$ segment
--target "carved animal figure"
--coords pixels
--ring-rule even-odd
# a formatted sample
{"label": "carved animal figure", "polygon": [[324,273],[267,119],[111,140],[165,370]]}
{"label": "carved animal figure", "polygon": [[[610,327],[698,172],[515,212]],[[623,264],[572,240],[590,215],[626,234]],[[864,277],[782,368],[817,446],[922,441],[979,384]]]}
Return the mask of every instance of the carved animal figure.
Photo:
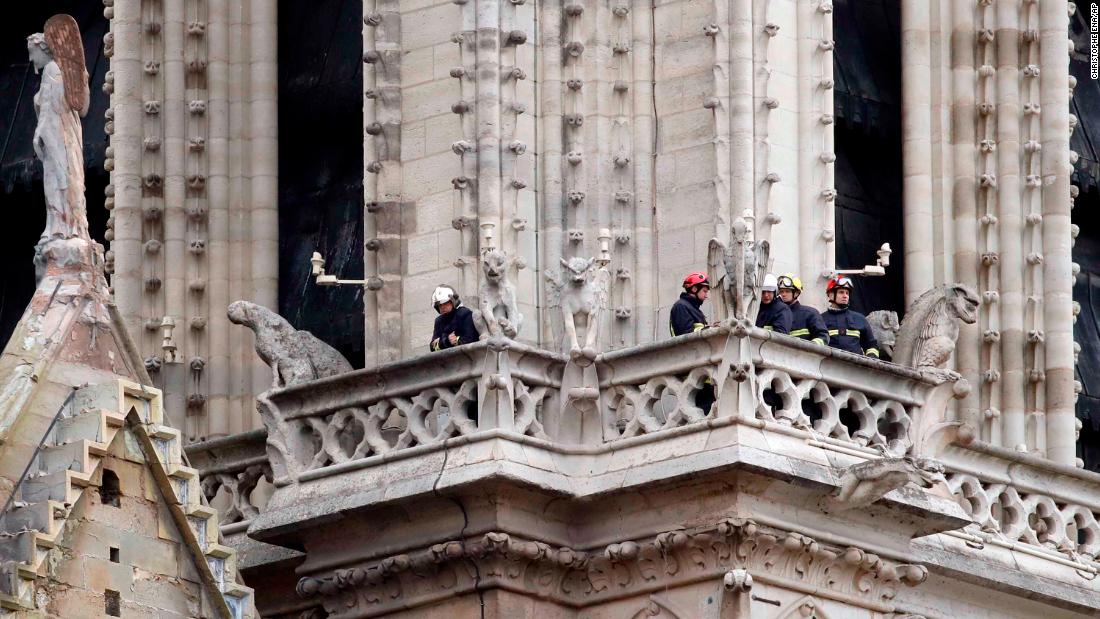
{"label": "carved animal figure", "polygon": [[272,369],[274,388],[294,386],[310,381],[351,371],[353,367],[339,352],[310,333],[294,329],[288,321],[273,311],[251,302],[241,300],[231,304],[226,312],[230,321],[250,328],[255,334],[257,355]]}
{"label": "carved animal figure", "polygon": [[[595,359],[597,352],[598,329],[601,311],[606,304],[606,286],[600,286],[599,275],[593,267],[594,258],[573,257],[568,260],[561,258],[562,276],[560,280],[548,274],[547,279],[557,290],[561,307],[565,334],[565,343],[573,359],[590,361]],[[585,316],[586,333],[584,346],[579,343],[577,332],[577,315]]]}
{"label": "carved animal figure", "polygon": [[944,466],[939,462],[930,458],[901,457],[870,460],[849,466],[842,474],[839,487],[829,501],[833,506],[845,509],[852,509],[870,505],[891,491],[909,484],[922,488],[929,488],[939,482],[945,482]]}
{"label": "carved animal figure", "polygon": [[748,225],[744,219],[738,217],[731,226],[732,244],[728,247],[717,239],[711,239],[708,256],[709,275],[720,294],[712,296],[716,316],[750,321],[755,315],[759,305],[760,289],[770,256],[770,244],[766,241],[757,242],[749,240]]}
{"label": "carved animal figure", "polygon": [[896,339],[900,326],[899,319],[896,312],[885,310],[878,310],[867,315],[867,320],[871,327],[874,336],[879,345],[880,351],[884,353],[888,360],[892,360]]}
{"label": "carved animal figure", "polygon": [[507,276],[508,259],[506,254],[499,250],[492,250],[483,255],[482,264],[484,279],[479,289],[479,311],[474,312],[473,318],[481,339],[502,336],[514,338],[518,335],[523,319],[516,302],[516,289]]}
{"label": "carved animal figure", "polygon": [[976,321],[979,299],[975,291],[966,285],[956,283],[938,286],[924,293],[913,302],[900,326],[894,349],[893,360],[897,363],[917,368],[934,370],[935,374],[947,380],[958,377],[957,373],[945,369],[955,347],[959,334],[958,320],[972,325]]}

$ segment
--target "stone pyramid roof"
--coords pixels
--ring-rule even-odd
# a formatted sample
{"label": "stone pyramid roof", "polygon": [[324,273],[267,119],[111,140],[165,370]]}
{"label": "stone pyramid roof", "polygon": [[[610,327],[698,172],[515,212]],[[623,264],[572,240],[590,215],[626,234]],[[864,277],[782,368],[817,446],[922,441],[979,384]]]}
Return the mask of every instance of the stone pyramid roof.
{"label": "stone pyramid roof", "polygon": [[[145,469],[146,495],[165,517],[159,527],[193,559],[186,572],[201,590],[201,615],[239,619],[255,616],[251,590],[239,584],[235,551],[220,544],[217,513],[205,504],[196,470],[186,465],[179,431],[166,425],[160,390],[153,388],[141,360],[110,300],[100,261],[92,253],[83,264],[50,265],[0,358],[0,581],[0,610],[27,616],[58,616],[54,597],[79,593],[62,572],[73,556],[72,539],[89,521],[71,514],[87,511],[93,495],[103,496],[104,462],[113,459],[130,461]],[[122,546],[139,543],[130,535],[118,543]]]}

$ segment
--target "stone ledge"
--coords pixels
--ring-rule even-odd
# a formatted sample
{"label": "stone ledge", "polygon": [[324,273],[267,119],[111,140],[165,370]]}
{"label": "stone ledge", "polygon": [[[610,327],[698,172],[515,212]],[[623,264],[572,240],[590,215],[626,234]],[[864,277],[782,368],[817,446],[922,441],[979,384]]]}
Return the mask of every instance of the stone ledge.
{"label": "stone ledge", "polygon": [[[587,500],[602,496],[740,470],[788,482],[818,500],[840,485],[838,471],[862,460],[854,455],[812,447],[791,435],[761,430],[732,421],[690,426],[673,436],[663,433],[660,442],[637,440],[585,449],[570,448],[497,430],[463,438],[457,445],[433,446],[415,457],[370,459],[375,466],[356,466],[340,474],[283,486],[249,528],[249,537],[274,544],[285,534],[337,518],[350,511],[369,509],[440,493],[453,493],[478,484],[504,482],[566,499]],[[906,513],[912,521],[910,536],[955,529],[970,523],[958,505],[950,499],[904,488],[887,494],[883,509]],[[354,488],[370,488],[357,493]]]}

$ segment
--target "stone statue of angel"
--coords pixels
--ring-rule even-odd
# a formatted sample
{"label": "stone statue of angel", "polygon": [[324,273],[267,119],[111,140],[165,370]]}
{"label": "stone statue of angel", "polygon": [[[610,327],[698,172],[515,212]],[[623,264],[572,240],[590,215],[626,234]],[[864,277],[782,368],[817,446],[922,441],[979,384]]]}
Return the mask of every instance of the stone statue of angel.
{"label": "stone statue of angel", "polygon": [[27,36],[29,58],[37,73],[41,74],[40,88],[33,98],[37,121],[33,139],[33,149],[43,166],[43,185],[47,209],[46,226],[36,247],[35,262],[37,267],[45,267],[45,246],[54,240],[79,239],[90,241],[87,224],[81,118],[87,113],[89,104],[89,88],[82,41],[78,24],[72,16],[60,14],[47,19],[43,32]]}

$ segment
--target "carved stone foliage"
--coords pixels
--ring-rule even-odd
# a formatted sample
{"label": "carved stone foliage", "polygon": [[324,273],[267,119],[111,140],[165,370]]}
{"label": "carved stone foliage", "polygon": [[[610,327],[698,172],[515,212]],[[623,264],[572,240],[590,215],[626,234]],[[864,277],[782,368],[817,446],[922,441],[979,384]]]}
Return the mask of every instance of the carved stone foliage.
{"label": "carved stone foliage", "polygon": [[1078,561],[1084,559],[1095,561],[1100,553],[1100,513],[1087,506],[1066,501],[1042,494],[1022,491],[1010,485],[988,481],[969,474],[955,472],[947,475],[947,484],[964,510],[975,522],[969,528],[976,536],[997,538],[1011,542],[1020,542],[1056,551]]}
{"label": "carved stone foliage", "polygon": [[900,586],[914,586],[927,579],[927,569],[921,565],[899,564],[855,547],[830,546],[798,533],[761,527],[751,520],[734,519],[699,529],[668,531],[648,540],[616,543],[594,552],[583,552],[495,532],[466,540],[445,542],[414,552],[393,556],[372,564],[336,571],[326,576],[301,578],[296,590],[305,599],[319,599],[332,617],[374,615],[413,604],[421,597],[458,594],[478,588],[505,586],[573,606],[583,606],[627,595],[645,594],[705,578],[720,580],[731,568],[745,568],[749,573],[766,574],[774,582],[800,588],[813,587],[820,597],[859,596],[878,603],[893,600]]}

